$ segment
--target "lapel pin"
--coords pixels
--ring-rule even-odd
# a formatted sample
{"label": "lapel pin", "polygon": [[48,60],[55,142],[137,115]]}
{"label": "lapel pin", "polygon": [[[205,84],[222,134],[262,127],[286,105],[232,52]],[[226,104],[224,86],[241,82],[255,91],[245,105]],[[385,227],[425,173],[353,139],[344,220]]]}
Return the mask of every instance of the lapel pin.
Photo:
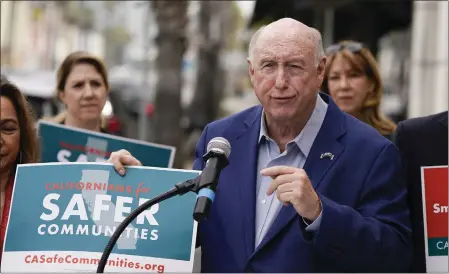
{"label": "lapel pin", "polygon": [[327,157],[331,159],[332,161],[334,157],[334,154],[333,154],[329,152],[325,152],[327,153],[322,153],[320,157],[320,159],[326,158]]}

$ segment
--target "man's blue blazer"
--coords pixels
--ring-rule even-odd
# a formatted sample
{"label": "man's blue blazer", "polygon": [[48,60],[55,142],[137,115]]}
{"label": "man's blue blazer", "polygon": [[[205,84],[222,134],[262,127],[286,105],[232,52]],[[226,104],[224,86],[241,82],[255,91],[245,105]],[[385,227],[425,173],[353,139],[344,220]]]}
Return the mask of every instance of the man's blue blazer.
{"label": "man's blue blazer", "polygon": [[[400,154],[395,146],[370,126],[341,111],[328,95],[319,94],[329,105],[324,122],[314,142],[304,167],[322,202],[322,220],[319,230],[315,233],[305,231],[305,225],[293,206],[284,206],[260,245],[255,250],[255,218],[258,141],[262,107],[256,106],[226,118],[208,124],[204,130],[197,145],[194,169],[201,170],[206,166],[202,158],[205,153],[208,142],[215,137],[224,137],[230,142],[232,150],[229,159],[230,163],[221,173],[209,218],[199,224],[197,244],[202,246],[201,272],[354,272],[407,272],[411,262],[412,247],[409,210],[406,200],[406,186],[402,175]],[[319,157],[326,152],[332,153],[335,157]]]}

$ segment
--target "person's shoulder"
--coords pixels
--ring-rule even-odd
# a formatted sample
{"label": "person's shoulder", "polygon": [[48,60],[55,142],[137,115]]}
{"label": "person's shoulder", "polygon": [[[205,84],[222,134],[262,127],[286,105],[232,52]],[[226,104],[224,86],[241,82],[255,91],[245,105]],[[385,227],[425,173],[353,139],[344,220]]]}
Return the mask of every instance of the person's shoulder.
{"label": "person's shoulder", "polygon": [[39,121],[49,122],[59,124],[63,124],[67,115],[68,114],[64,111],[56,115],[52,116],[43,116]]}
{"label": "person's shoulder", "polygon": [[323,125],[336,129],[344,133],[343,135],[339,137],[339,141],[345,146],[358,147],[364,150],[369,150],[370,154],[374,150],[379,150],[392,143],[387,137],[380,134],[379,131],[372,126],[349,114],[341,110],[330,97],[326,95],[323,99],[328,102],[328,108],[325,120]]}
{"label": "person's shoulder", "polygon": [[401,166],[401,155],[397,146],[388,138],[380,133],[377,129],[366,123],[348,114],[344,114],[347,116],[346,123],[346,132],[340,141],[347,151],[347,157],[351,158],[354,161],[360,162],[360,167],[366,168],[366,170],[371,170],[373,165],[377,164],[382,165],[387,165],[391,168],[399,170]]}
{"label": "person's shoulder", "polygon": [[439,123],[443,123],[446,121],[447,124],[448,115],[448,111],[444,111],[439,113],[420,117],[412,118],[399,122],[398,127],[402,130],[400,131],[413,132],[419,132],[423,131],[427,132],[428,130],[432,128]]}
{"label": "person's shoulder", "polygon": [[348,114],[344,113],[346,117],[346,125],[347,131],[346,135],[349,142],[353,143],[354,145],[363,144],[363,147],[376,147],[380,148],[392,143],[388,137],[383,135],[379,133],[379,131],[370,125]]}
{"label": "person's shoulder", "polygon": [[209,123],[206,127],[209,130],[225,130],[228,128],[233,126],[253,119],[259,115],[257,114],[261,113],[261,111],[262,107],[259,105],[255,105],[257,106],[254,106],[239,112],[226,117],[221,118]]}

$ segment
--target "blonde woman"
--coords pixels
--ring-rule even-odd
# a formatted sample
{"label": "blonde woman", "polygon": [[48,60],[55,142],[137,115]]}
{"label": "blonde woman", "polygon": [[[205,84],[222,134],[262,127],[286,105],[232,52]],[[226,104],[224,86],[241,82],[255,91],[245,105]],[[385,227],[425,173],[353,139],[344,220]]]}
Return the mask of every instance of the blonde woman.
{"label": "blonde woman", "polygon": [[361,43],[353,41],[343,41],[327,48],[327,61],[324,80],[322,87],[322,91],[330,95],[339,107],[340,109],[372,126],[377,129],[380,134],[390,139],[396,128],[396,124],[381,113],[380,106],[383,90],[382,82],[376,61],[370,50]]}

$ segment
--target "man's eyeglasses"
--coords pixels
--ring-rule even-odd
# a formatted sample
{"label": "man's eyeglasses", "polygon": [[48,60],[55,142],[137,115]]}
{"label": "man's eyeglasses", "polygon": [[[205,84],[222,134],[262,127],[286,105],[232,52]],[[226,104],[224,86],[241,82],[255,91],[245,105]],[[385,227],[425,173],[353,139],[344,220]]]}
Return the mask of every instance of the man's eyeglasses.
{"label": "man's eyeglasses", "polygon": [[364,47],[363,43],[351,42],[349,43],[345,43],[335,44],[328,47],[327,47],[326,51],[326,55],[329,55],[334,54],[342,50],[346,49],[354,53],[357,53],[361,51]]}

